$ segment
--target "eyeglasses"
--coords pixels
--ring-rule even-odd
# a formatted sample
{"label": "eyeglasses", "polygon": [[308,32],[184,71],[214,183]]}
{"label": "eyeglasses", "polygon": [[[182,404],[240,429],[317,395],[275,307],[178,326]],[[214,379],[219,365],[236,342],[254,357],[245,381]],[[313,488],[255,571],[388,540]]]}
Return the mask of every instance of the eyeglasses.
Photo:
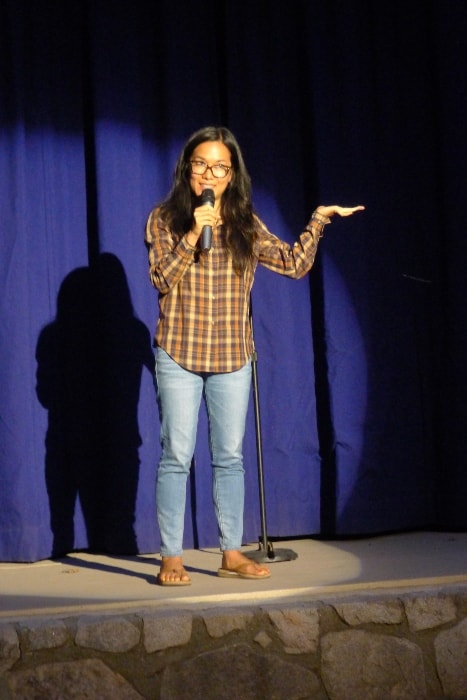
{"label": "eyeglasses", "polygon": [[191,169],[192,174],[197,175],[204,175],[209,169],[214,177],[219,179],[227,176],[231,170],[231,166],[227,166],[222,164],[215,164],[209,167],[204,161],[198,160],[189,161]]}

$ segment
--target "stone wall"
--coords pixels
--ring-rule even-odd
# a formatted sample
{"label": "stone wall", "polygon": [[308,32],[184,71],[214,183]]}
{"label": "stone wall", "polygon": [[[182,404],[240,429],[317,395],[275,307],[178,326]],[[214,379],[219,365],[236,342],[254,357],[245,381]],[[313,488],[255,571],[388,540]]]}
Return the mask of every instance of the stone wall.
{"label": "stone wall", "polygon": [[50,619],[31,618],[18,622],[0,623],[0,700],[70,700],[74,699],[121,700],[225,700],[397,700],[467,699],[467,590],[459,589],[419,594],[369,595],[366,599],[346,597],[250,607],[166,610],[146,610],[138,613],[87,615]]}

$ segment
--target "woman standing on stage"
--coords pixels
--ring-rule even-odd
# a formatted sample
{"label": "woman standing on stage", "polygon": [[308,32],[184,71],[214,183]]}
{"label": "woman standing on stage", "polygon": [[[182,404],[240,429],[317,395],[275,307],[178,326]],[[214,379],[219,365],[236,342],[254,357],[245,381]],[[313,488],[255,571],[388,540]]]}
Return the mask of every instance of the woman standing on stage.
{"label": "woman standing on stage", "polygon": [[[151,282],[159,293],[159,318],[155,337],[157,394],[161,417],[161,437],[162,453],[158,467],[156,501],[161,540],[162,563],[158,578],[160,585],[189,585],[191,581],[183,565],[182,548],[187,479],[195,447],[199,408],[204,394],[208,413],[214,506],[217,519],[222,560],[218,576],[260,579],[271,576],[268,568],[249,559],[240,552],[243,531],[244,473],[242,448],[251,381],[251,358],[254,350],[249,317],[250,294],[257,264],[297,280],[311,269],[324,227],[333,215],[348,216],[365,207],[320,206],[316,209],[294,246],[282,241],[270,232],[253,211],[249,178],[238,143],[232,133],[224,127],[206,127],[192,135],[183,148],[176,167],[172,189],[167,199],[152,211],[148,220],[145,239],[148,250]],[[204,226],[212,231],[212,243],[202,246],[201,237]]]}

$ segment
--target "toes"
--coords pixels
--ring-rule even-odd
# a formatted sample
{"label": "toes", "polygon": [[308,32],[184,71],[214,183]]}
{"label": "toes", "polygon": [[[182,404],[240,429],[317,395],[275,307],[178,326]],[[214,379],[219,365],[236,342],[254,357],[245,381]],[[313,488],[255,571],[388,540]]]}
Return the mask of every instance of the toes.
{"label": "toes", "polygon": [[189,577],[184,569],[172,569],[170,570],[161,570],[159,576],[160,580],[164,582],[168,582],[189,581]]}

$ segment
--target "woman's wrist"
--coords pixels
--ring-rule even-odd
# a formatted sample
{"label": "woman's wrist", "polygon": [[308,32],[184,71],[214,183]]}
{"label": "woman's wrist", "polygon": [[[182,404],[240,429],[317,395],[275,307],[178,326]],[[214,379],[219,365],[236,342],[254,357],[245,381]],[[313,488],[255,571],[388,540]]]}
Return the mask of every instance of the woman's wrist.
{"label": "woman's wrist", "polygon": [[316,212],[320,214],[322,216],[330,218],[334,213],[334,207],[330,206],[327,206],[321,205],[317,207]]}
{"label": "woman's wrist", "polygon": [[198,238],[197,234],[194,233],[190,231],[189,232],[185,234],[185,237],[186,241],[190,247],[195,248],[197,244]]}

